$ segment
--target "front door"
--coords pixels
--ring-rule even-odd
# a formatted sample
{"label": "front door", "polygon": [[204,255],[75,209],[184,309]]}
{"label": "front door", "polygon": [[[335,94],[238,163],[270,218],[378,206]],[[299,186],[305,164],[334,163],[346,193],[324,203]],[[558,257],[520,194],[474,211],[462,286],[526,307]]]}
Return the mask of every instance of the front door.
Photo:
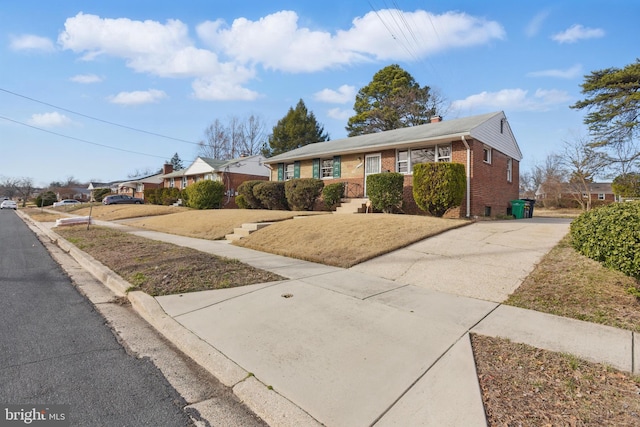
{"label": "front door", "polygon": [[365,175],[364,192],[365,198],[367,195],[367,190],[366,183],[368,174],[369,175],[381,173],[381,154],[371,154],[365,156]]}

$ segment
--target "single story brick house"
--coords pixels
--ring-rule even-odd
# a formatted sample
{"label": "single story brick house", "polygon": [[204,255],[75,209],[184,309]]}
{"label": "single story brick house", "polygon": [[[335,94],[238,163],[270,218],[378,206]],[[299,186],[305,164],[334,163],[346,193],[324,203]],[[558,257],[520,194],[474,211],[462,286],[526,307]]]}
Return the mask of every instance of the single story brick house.
{"label": "single story brick house", "polygon": [[265,158],[260,155],[251,155],[229,160],[220,160],[203,157],[199,157],[187,168],[175,171],[170,164],[164,166],[162,177],[164,188],[177,188],[181,190],[194,183],[203,180],[212,180],[221,182],[225,185],[227,196],[224,206],[226,208],[236,208],[235,200],[238,186],[243,182],[250,180],[269,180],[270,170],[265,164]]}
{"label": "single story brick house", "polygon": [[617,200],[612,188],[612,183],[609,182],[589,183],[588,194],[580,186],[576,186],[566,183],[544,183],[539,186],[535,194],[536,201],[540,201],[543,206],[570,207],[578,207],[577,199],[581,197],[586,200],[590,198],[596,205],[613,203]]}
{"label": "single story brick house", "polygon": [[461,207],[449,211],[446,216],[455,217],[493,216],[510,212],[510,200],[519,198],[519,164],[522,158],[522,154],[503,111],[450,120],[435,117],[427,124],[341,139],[311,144],[264,160],[271,168],[271,180],[283,181],[294,178],[317,178],[325,180],[325,184],[343,181],[346,185],[345,198],[366,198],[366,176],[387,171],[405,174],[403,212],[414,214],[421,213],[413,199],[413,164],[428,162],[456,162],[464,165],[467,175],[467,191]]}
{"label": "single story brick house", "polygon": [[117,193],[129,195],[133,197],[139,198],[144,200],[144,194],[145,190],[152,189],[161,188],[163,184],[162,172],[151,175],[138,177],[119,183]]}

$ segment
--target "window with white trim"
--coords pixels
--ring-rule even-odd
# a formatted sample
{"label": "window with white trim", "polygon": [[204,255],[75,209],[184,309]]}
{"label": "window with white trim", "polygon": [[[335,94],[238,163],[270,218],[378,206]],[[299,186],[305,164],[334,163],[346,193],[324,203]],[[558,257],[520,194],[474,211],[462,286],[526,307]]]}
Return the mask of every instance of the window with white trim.
{"label": "window with white trim", "polygon": [[136,188],[136,192],[143,192],[144,190],[144,184],[142,183],[137,183]]}
{"label": "window with white trim", "polygon": [[439,162],[450,162],[451,160],[451,149],[452,151],[451,145],[437,145],[436,148],[437,156],[436,160]]}
{"label": "window with white trim", "polygon": [[512,182],[512,160],[510,157],[507,161],[507,180],[508,182]]}
{"label": "window with white trim", "polygon": [[175,178],[170,178],[169,186],[170,188],[174,188],[175,186]]}
{"label": "window with white trim", "polygon": [[486,163],[491,164],[492,158],[492,154],[491,149],[492,148],[484,146],[486,147],[483,147],[483,161]]}
{"label": "window with white trim", "polygon": [[598,193],[598,200],[605,200],[605,194],[603,193]]}
{"label": "window with white trim", "polygon": [[289,163],[291,164],[286,164],[285,169],[285,180],[290,180],[294,178],[294,172],[295,168],[294,167],[294,163]]}
{"label": "window with white trim", "polygon": [[402,151],[398,151],[397,154],[397,169],[396,167],[397,172],[407,174],[405,173],[409,173],[409,152],[408,150],[404,150]]}
{"label": "window with white trim", "polygon": [[320,177],[323,178],[333,178],[333,159],[323,159],[321,160],[320,169]]}
{"label": "window with white trim", "polygon": [[182,189],[186,188],[187,186],[187,178],[186,176],[182,178]]}

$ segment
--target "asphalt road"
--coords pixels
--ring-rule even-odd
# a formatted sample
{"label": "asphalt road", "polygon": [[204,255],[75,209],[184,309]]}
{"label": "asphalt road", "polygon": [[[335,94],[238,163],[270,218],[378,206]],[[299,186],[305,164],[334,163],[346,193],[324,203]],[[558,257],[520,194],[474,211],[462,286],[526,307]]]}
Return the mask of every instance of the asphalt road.
{"label": "asphalt road", "polygon": [[[54,260],[45,246],[13,211],[0,210],[0,406],[15,404],[69,404],[71,425],[78,426],[176,426],[197,425],[264,425],[258,419],[221,387],[214,378],[201,371],[150,330],[147,324],[132,313],[131,309],[111,302],[93,305],[79,291],[84,280],[86,287],[82,293],[93,293],[98,300],[111,300],[102,287],[89,280],[86,272],[71,273],[75,284],[67,273],[73,266],[61,268],[59,253]],[[178,393],[158,367],[165,364],[171,372],[182,393]],[[212,414],[218,421],[202,416],[200,412]]]}

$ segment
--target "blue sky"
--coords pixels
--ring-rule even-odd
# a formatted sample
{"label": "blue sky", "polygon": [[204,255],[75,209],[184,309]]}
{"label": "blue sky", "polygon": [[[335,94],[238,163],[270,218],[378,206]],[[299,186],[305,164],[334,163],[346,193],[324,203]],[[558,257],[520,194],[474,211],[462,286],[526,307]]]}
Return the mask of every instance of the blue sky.
{"label": "blue sky", "polygon": [[[448,102],[444,120],[501,110],[505,111],[524,156],[520,171],[526,171],[550,153],[561,149],[562,143],[587,134],[582,122],[585,113],[568,107],[581,98],[580,85],[590,71],[632,64],[640,55],[638,50],[640,3],[632,0],[511,2],[375,0],[306,2],[294,1],[225,1],[111,0],[107,2],[72,1],[0,0],[0,177],[30,177],[38,186],[73,177],[79,181],[123,179],[135,171],[158,168],[176,152],[187,165],[198,155],[196,143],[204,138],[204,129],[217,118],[225,124],[232,115],[242,119],[252,113],[263,118],[269,131],[301,98],[334,140],[344,137],[357,90],[369,83],[376,72],[389,64],[399,64],[421,84],[429,86]],[[174,138],[166,138],[110,125],[106,121]]]}

